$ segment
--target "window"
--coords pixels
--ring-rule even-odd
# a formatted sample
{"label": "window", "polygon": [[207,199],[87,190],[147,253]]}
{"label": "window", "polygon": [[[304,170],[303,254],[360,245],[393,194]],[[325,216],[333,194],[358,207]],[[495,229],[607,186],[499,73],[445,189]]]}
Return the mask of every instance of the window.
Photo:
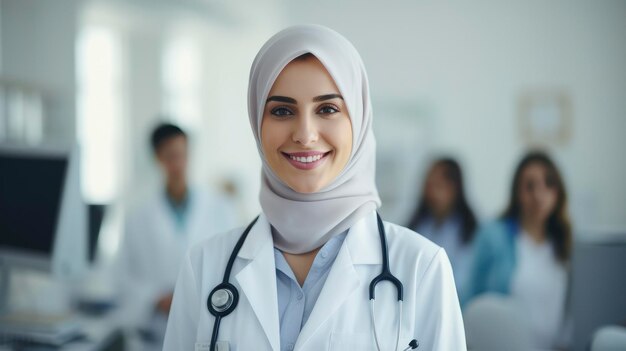
{"label": "window", "polygon": [[87,27],[79,35],[77,45],[77,132],[78,141],[81,148],[81,182],[83,195],[89,203],[111,203],[116,197],[121,187],[122,147],[123,143],[121,130],[122,114],[122,76],[121,47],[119,38],[114,31],[104,27]]}

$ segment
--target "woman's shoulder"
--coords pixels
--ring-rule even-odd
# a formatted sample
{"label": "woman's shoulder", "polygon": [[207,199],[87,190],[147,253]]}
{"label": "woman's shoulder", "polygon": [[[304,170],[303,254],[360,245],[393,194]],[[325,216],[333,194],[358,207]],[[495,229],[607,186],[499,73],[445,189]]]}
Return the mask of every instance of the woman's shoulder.
{"label": "woman's shoulder", "polygon": [[416,258],[430,262],[435,258],[440,251],[442,251],[441,247],[422,235],[414,231],[403,226],[388,222],[385,222],[385,229],[388,234],[390,250],[392,249],[403,257],[406,257],[414,261]]}
{"label": "woman's shoulder", "polygon": [[478,236],[479,240],[496,241],[500,241],[505,239],[509,236],[513,234],[515,224],[512,220],[506,219],[501,218],[487,222],[481,225],[478,230]]}
{"label": "woman's shoulder", "polygon": [[200,240],[192,245],[189,249],[188,254],[192,262],[199,260],[204,262],[208,259],[225,261],[225,257],[229,256],[235,246],[238,239],[245,228],[242,227],[229,230]]}
{"label": "woman's shoulder", "polygon": [[[393,257],[396,267],[403,267],[398,273],[405,276],[400,280],[407,281],[420,281],[420,289],[424,290],[440,289],[440,282],[443,280],[453,285],[452,271],[449,259],[444,249],[419,233],[396,224],[386,223],[386,227],[389,239],[389,251],[390,259]],[[427,281],[433,284],[423,283],[426,275],[432,277]]]}

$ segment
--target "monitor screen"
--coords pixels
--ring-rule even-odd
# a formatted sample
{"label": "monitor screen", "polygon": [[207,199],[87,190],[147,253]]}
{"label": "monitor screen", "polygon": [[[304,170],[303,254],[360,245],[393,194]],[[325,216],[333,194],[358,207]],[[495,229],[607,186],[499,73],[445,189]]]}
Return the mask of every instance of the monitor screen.
{"label": "monitor screen", "polygon": [[597,232],[589,234],[582,234],[589,238],[605,236],[605,239],[599,239],[575,242],[572,258],[571,293],[569,297],[570,302],[569,311],[573,320],[572,346],[571,350],[577,351],[589,350],[589,341],[593,338],[594,332],[603,326],[623,323],[626,319],[626,274],[623,269],[626,265],[626,243],[622,240],[626,235],[617,235],[613,238],[615,239]]}
{"label": "monitor screen", "polygon": [[88,204],[88,256],[89,262],[93,263],[95,261],[97,250],[98,244],[98,240],[102,224],[105,214],[106,210],[106,206],[102,204]]}
{"label": "monitor screen", "polygon": [[6,155],[0,154],[0,249],[25,251],[47,255],[52,253],[61,204],[64,184],[68,163],[67,157]]}

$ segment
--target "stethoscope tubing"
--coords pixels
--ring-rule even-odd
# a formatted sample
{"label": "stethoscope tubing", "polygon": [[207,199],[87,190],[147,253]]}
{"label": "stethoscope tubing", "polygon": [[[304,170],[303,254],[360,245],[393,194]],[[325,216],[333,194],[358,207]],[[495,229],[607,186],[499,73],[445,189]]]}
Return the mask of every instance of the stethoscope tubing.
{"label": "stethoscope tubing", "polygon": [[[259,218],[258,215],[246,228],[237,242],[230,256],[223,276],[222,283],[215,287],[211,292],[207,300],[207,307],[215,319],[212,332],[210,347],[210,351],[215,351],[221,322],[221,319],[233,312],[237,305],[239,296],[238,291],[235,286],[228,282],[229,280],[234,262],[249,233]],[[369,298],[371,302],[371,314],[373,322],[374,334],[376,345],[379,351],[381,350],[376,329],[374,311],[375,291],[377,284],[383,281],[387,281],[393,284],[397,291],[397,299],[399,303],[399,326],[397,332],[395,351],[397,348],[402,320],[403,284],[391,272],[389,266],[388,249],[384,225],[380,215],[376,212],[378,229],[381,243],[382,265],[382,269],[380,274],[371,280],[369,287]],[[221,290],[226,290],[230,292],[232,299],[231,305],[224,309],[217,310],[211,301],[214,293]]]}

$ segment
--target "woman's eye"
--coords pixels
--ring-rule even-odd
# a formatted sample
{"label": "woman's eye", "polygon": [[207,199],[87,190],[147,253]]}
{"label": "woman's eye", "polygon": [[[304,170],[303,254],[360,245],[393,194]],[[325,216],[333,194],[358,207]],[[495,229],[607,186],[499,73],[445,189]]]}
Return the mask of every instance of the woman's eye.
{"label": "woman's eye", "polygon": [[276,107],[270,111],[271,114],[280,117],[293,115],[292,111],[284,107]]}
{"label": "woman's eye", "polygon": [[339,112],[339,110],[333,106],[324,106],[319,109],[318,113],[323,114],[333,114]]}

